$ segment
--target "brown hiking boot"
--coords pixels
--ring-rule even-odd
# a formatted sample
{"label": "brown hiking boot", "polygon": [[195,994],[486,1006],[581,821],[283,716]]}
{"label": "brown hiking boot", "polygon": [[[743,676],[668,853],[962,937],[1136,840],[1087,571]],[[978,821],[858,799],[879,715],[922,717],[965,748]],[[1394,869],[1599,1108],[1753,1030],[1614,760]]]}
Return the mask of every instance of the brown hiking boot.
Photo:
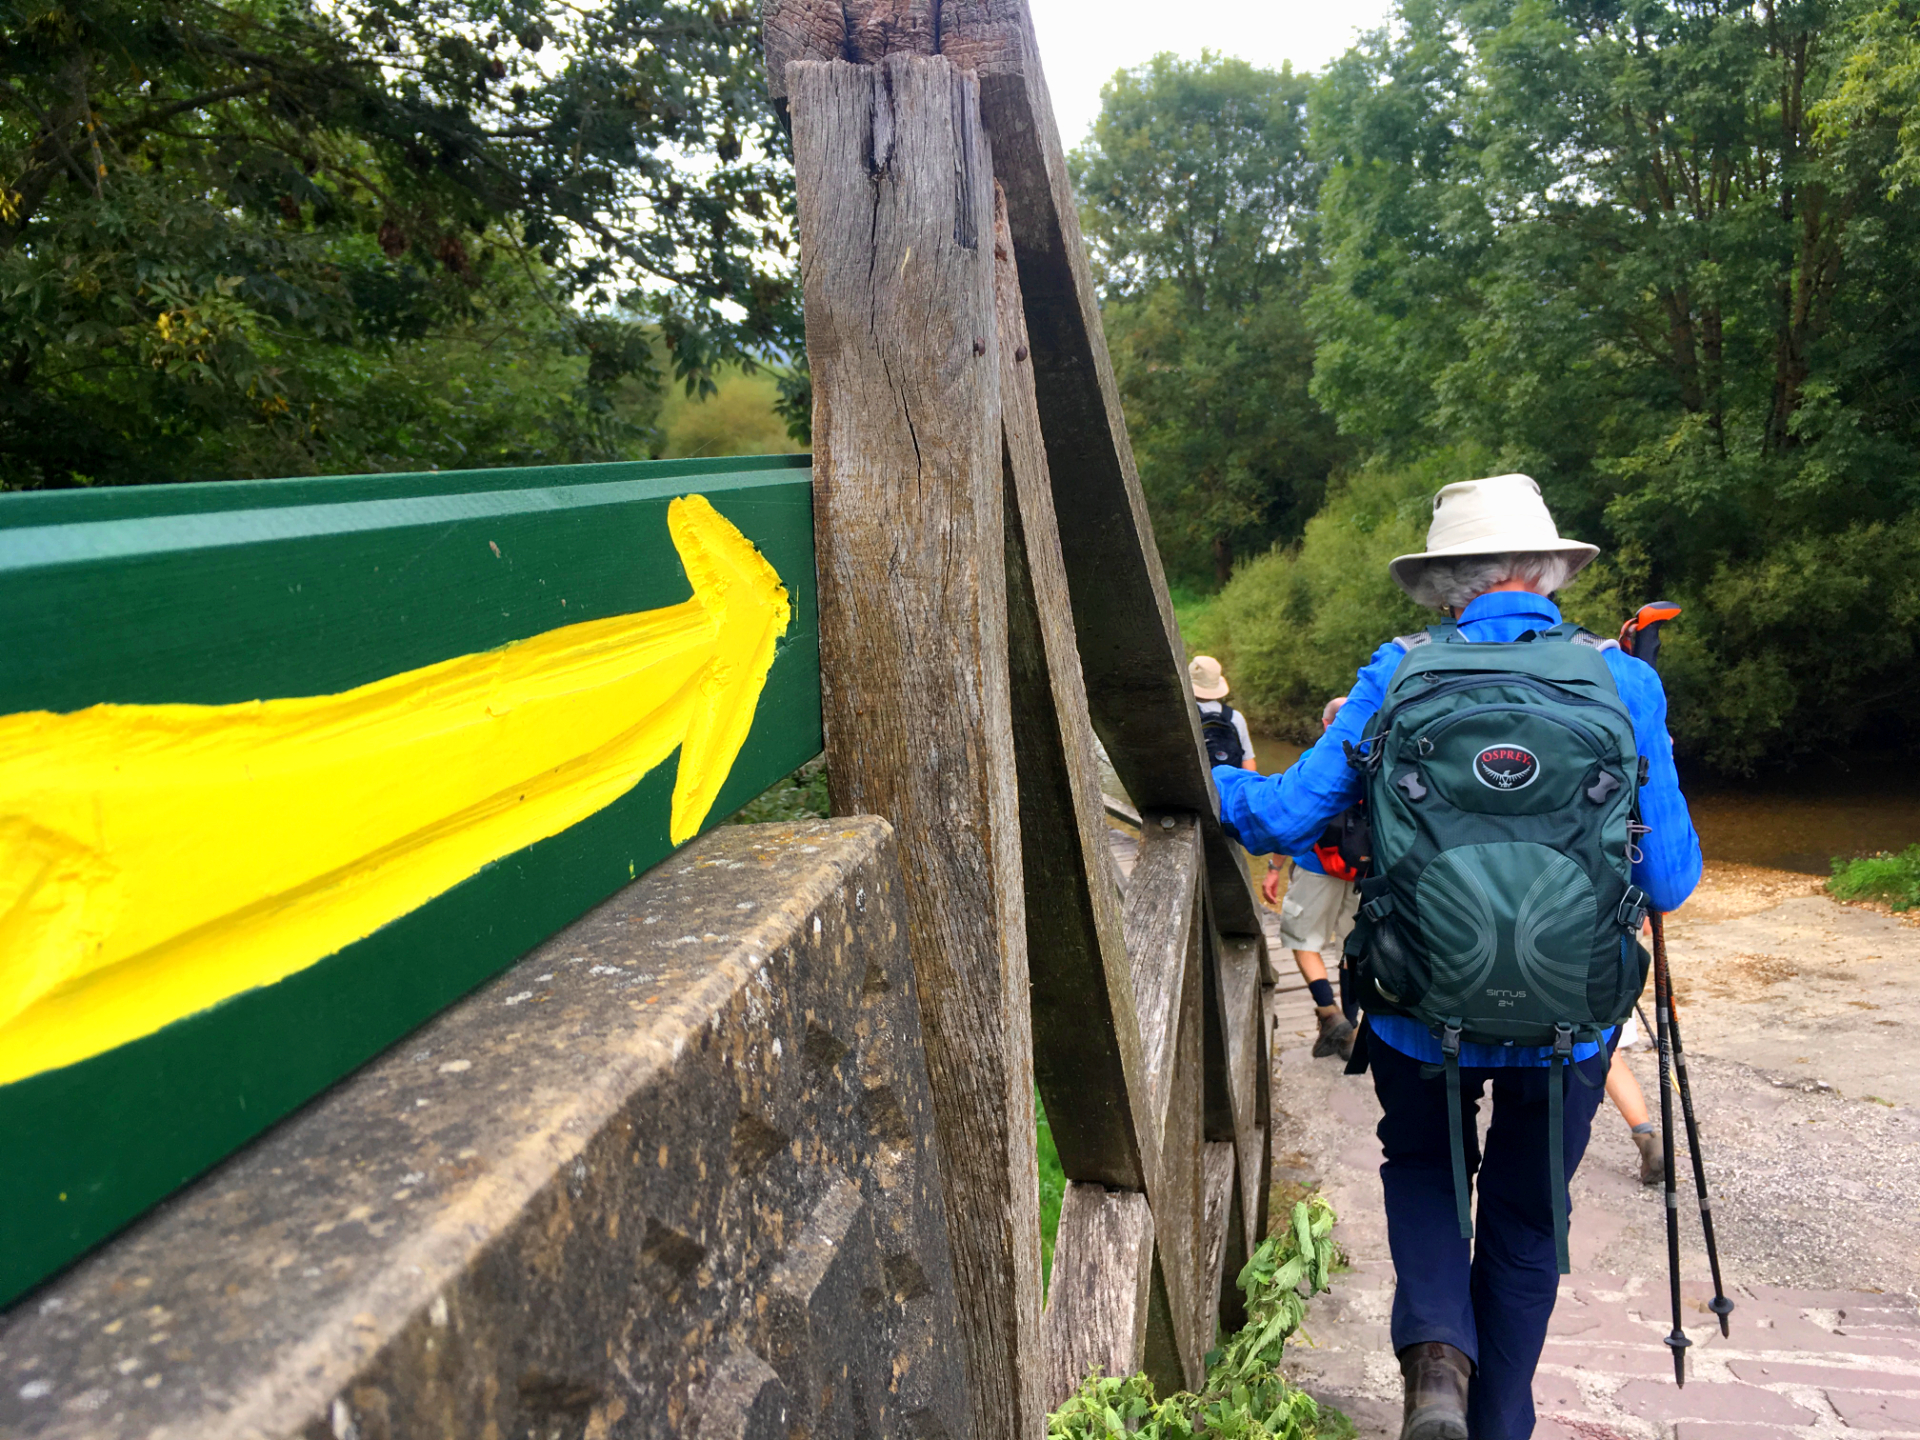
{"label": "brown hiking boot", "polygon": [[1315,1058],[1326,1058],[1337,1054],[1343,1061],[1350,1060],[1357,1028],[1335,1008],[1324,1012],[1317,1012],[1319,1033],[1311,1053]]}
{"label": "brown hiking boot", "polygon": [[1398,1353],[1405,1386],[1404,1422],[1400,1440],[1468,1440],[1466,1414],[1471,1364],[1462,1351],[1444,1343],[1426,1342],[1407,1347]]}
{"label": "brown hiking boot", "polygon": [[1665,1178],[1662,1137],[1657,1133],[1636,1133],[1632,1137],[1640,1155],[1639,1178],[1644,1185],[1660,1184]]}

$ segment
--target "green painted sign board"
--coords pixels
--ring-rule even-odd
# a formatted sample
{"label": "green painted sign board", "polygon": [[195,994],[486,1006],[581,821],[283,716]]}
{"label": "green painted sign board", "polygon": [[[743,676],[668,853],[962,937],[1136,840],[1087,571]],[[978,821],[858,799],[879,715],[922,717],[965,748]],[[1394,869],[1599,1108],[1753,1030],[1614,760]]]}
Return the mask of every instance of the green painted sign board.
{"label": "green painted sign board", "polygon": [[[38,493],[0,497],[0,718],[110,706],[227,706],[297,697],[325,697],[588,622],[685,606],[694,588],[668,528],[678,497],[701,496],[773,566],[791,607],[743,742],[701,824],[708,828],[822,748],[810,477],[805,457],[768,457]],[[0,1306],[9,1303],[667,856],[677,760],[672,757],[582,820],[492,861],[392,921],[273,982],[251,987],[96,1054],[0,1084]]]}

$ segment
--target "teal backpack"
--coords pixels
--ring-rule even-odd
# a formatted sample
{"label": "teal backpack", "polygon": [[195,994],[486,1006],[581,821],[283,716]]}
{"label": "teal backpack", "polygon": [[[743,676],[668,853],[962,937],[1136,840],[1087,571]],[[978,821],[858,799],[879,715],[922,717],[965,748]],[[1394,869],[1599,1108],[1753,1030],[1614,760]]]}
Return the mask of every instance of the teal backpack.
{"label": "teal backpack", "polygon": [[1406,652],[1359,747],[1348,746],[1348,760],[1363,772],[1372,830],[1372,874],[1360,883],[1360,916],[1349,942],[1368,1009],[1414,1017],[1439,1038],[1447,1084],[1455,1191],[1462,1236],[1472,1235],[1459,1102],[1459,1047],[1462,1042],[1552,1048],[1549,1121],[1556,1242],[1562,1274],[1567,1268],[1562,1084],[1558,1073],[1579,1041],[1597,1041],[1629,1015],[1645,981],[1648,957],[1637,938],[1649,898],[1630,882],[1630,864],[1638,855],[1638,789],[1645,779],[1631,723],[1602,652],[1615,646],[1567,623],[1501,643],[1471,643],[1449,622],[1397,641]]}

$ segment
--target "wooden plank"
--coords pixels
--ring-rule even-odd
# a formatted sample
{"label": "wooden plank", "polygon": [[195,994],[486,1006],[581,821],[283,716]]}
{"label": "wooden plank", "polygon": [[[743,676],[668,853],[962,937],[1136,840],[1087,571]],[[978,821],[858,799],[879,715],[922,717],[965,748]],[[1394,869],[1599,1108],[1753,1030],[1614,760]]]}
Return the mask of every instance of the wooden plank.
{"label": "wooden plank", "polygon": [[1090,1373],[1128,1377],[1140,1370],[1146,1342],[1155,1224],[1144,1194],[1112,1191],[1097,1185],[1070,1183],[1063,1199],[1045,1315],[1044,1398],[1048,1409],[1057,1408]]}
{"label": "wooden plank", "polygon": [[1158,1386],[1177,1376],[1190,1388],[1201,1381],[1204,1349],[1196,1321],[1197,1245],[1201,1213],[1201,1152],[1203,1121],[1204,986],[1201,977],[1201,845],[1194,816],[1150,813],[1144,814],[1141,850],[1129,884],[1125,914],[1127,943],[1140,1010],[1141,1046],[1146,1072],[1147,1130],[1158,1139],[1158,1159],[1149,1188],[1156,1219],[1157,1267],[1162,1279],[1152,1302],[1156,1314],[1164,1312],[1166,1324],[1150,1324],[1146,1363]]}
{"label": "wooden plank", "polygon": [[1136,1006],[1100,796],[1098,762],[1085,700],[1055,517],[1030,377],[1024,323],[1002,200],[996,187],[994,255],[1006,466],[1006,518],[1010,675],[1026,893],[1040,902],[1026,907],[1036,1080],[1067,1179],[1144,1190],[1154,1162],[1155,1142],[1136,1134],[1136,1103],[1143,1083]]}
{"label": "wooden plank", "polygon": [[974,81],[943,58],[893,54],[874,66],[798,61],[787,66],[814,410],[815,486],[827,753],[836,813],[879,813],[896,825],[902,850],[911,950],[919,984],[948,1218],[979,1434],[1038,1438],[1045,1431],[1039,1366],[1022,1362],[1041,1353],[1037,1197],[1030,1020],[1014,749],[1007,677],[1003,445],[991,254],[992,188]]}
{"label": "wooden plank", "polygon": [[1236,1135],[1237,1119],[1233,1108],[1227,1030],[1227,1009],[1222,990],[1220,960],[1223,942],[1209,912],[1203,930],[1202,971],[1205,989],[1204,1016],[1205,1038],[1205,1064],[1204,1135],[1208,1141],[1231,1140]]}
{"label": "wooden plank", "polygon": [[1202,930],[1197,903],[1188,933],[1173,1066],[1156,1183],[1149,1192],[1153,1202],[1181,1366],[1189,1389],[1198,1389],[1204,1381],[1204,1357],[1212,1336],[1212,1325],[1195,1323],[1195,1315],[1212,1309],[1210,1293],[1204,1293],[1199,1275],[1204,1197],[1202,1185],[1203,1109],[1204,987],[1201,976]]}
{"label": "wooden plank", "polygon": [[1248,1253],[1264,1238],[1268,1215],[1271,1151],[1267,1040],[1258,943],[1253,937],[1233,937],[1222,942],[1218,960],[1230,1089],[1234,1118],[1233,1138],[1239,1154],[1240,1204]]}
{"label": "wooden plank", "polygon": [[1239,1293],[1233,1282],[1246,1257],[1241,1239],[1236,1189],[1237,1160],[1231,1142],[1212,1142],[1205,1145],[1202,1163],[1202,1191],[1204,1199],[1196,1295],[1199,1306],[1197,1322],[1204,1335],[1203,1345],[1211,1349],[1217,1327],[1228,1327],[1229,1301]]}
{"label": "wooden plank", "polygon": [[[702,825],[712,825],[821,748],[810,482],[804,466],[778,462],[630,465],[258,482],[0,496],[0,727],[35,729],[32,746],[0,745],[0,810],[11,803],[50,836],[69,800],[93,812],[116,804],[113,775],[54,782],[9,771],[4,755],[55,756],[88,725],[191,724],[198,744],[243,762],[271,707],[335,705],[349,739],[366,713],[339,697],[362,686],[484,654],[479,670],[508,666],[509,646],[687,604],[691,587],[667,525],[674,498],[699,493],[760,548],[786,586],[792,613],[740,750]],[[251,953],[269,968],[224,983],[224,1003],[72,1013],[58,994],[9,993],[0,1057],[24,1066],[29,1028],[67,1058],[0,1083],[0,1131],[10,1139],[0,1174],[0,1230],[21,1240],[0,1248],[0,1301],[17,1293],[253,1137],[667,855],[677,762],[668,759],[609,790],[580,820],[506,839],[508,849],[431,881],[345,941],[319,942],[295,927],[245,920]],[[208,904],[239,894],[224,878],[275,856],[267,878],[278,886],[310,860],[342,878],[366,871],[349,832],[316,823],[247,831],[245,851],[190,836],[194,813],[158,836],[193,844],[198,869],[221,877]],[[182,947],[131,942],[127,964],[174,985]],[[101,896],[157,872],[122,862],[95,870]],[[165,937],[166,915],[145,901],[123,914]],[[112,976],[76,976],[63,994],[106,996]],[[464,761],[477,779],[495,773],[484,749]],[[236,781],[218,792],[244,810],[251,786]],[[58,842],[83,857],[94,842],[76,831]],[[16,876],[21,855],[8,844],[0,860]]]}
{"label": "wooden plank", "polygon": [[1125,911],[1126,948],[1132,968],[1132,986],[1137,1005],[1149,1132],[1158,1137],[1166,1128],[1172,1078],[1177,1061],[1178,1024],[1187,974],[1186,957],[1197,941],[1195,917],[1196,886],[1201,864],[1196,823],[1191,816],[1147,812],[1143,817],[1140,852],[1128,884]]}
{"label": "wooden plank", "polygon": [[992,140],[995,175],[1005,189],[1031,344],[1034,380],[1057,510],[1073,518],[1061,537],[1093,723],[1130,797],[1141,809],[1188,810],[1203,817],[1209,877],[1220,926],[1228,934],[1258,930],[1256,902],[1238,852],[1217,824],[1217,804],[1185,672],[1185,660],[1125,426],[1069,179],[1025,0],[948,0],[940,16],[940,50],[980,74],[982,116]]}

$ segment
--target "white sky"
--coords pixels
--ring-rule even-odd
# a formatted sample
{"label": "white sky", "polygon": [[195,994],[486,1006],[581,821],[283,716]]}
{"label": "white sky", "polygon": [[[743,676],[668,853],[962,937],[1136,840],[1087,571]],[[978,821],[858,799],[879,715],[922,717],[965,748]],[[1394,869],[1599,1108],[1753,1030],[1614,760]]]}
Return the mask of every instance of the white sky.
{"label": "white sky", "polygon": [[1348,47],[1356,32],[1379,27],[1392,9],[1391,0],[1155,0],[1030,0],[1043,63],[1063,143],[1069,150],[1081,142],[1098,113],[1100,88],[1116,71],[1137,65],[1166,50],[1193,60],[1207,48],[1273,69],[1290,60],[1296,70],[1318,70]]}

